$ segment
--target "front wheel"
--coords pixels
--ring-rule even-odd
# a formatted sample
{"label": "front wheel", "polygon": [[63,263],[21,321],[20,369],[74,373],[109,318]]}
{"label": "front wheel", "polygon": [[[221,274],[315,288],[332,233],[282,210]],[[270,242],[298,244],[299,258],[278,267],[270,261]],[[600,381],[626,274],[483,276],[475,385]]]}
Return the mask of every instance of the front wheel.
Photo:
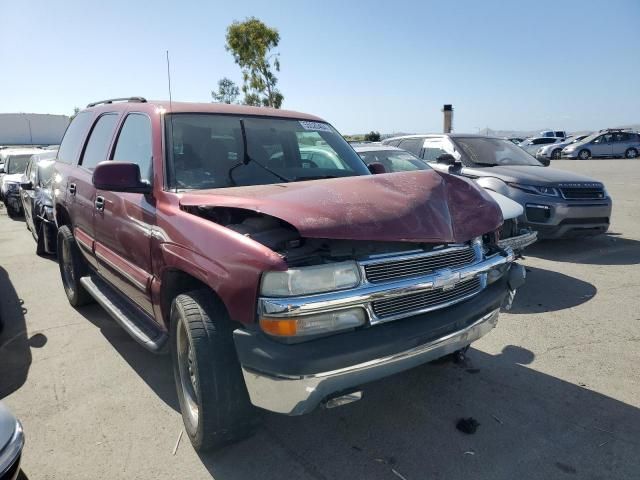
{"label": "front wheel", "polygon": [[41,256],[47,253],[45,247],[45,237],[46,233],[45,230],[44,225],[45,224],[41,223],[33,226],[37,233],[36,236],[36,254]]}
{"label": "front wheel", "polygon": [[638,150],[634,148],[630,148],[626,150],[625,154],[625,158],[636,158],[638,155]]}
{"label": "front wheel", "polygon": [[561,157],[561,149],[556,149],[552,151],[551,158],[555,160],[559,160]]}
{"label": "front wheel", "polygon": [[586,160],[590,158],[591,157],[591,153],[589,150],[585,149],[582,150],[581,149],[578,155],[578,158],[582,160]]}
{"label": "front wheel", "polygon": [[257,411],[250,402],[232,338],[233,326],[224,306],[208,289],[201,289],[178,295],[171,304],[171,345],[174,375],[185,429],[196,451],[216,449],[250,436],[257,428]]}

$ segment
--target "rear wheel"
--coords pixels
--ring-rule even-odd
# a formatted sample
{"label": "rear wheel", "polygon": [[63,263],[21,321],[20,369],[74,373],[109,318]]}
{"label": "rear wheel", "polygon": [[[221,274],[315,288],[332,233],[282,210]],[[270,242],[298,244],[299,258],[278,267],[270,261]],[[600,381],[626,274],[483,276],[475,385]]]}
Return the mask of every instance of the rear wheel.
{"label": "rear wheel", "polygon": [[578,154],[578,158],[582,160],[586,160],[590,158],[591,157],[591,153],[590,151],[586,149],[582,149]]}
{"label": "rear wheel", "polygon": [[638,155],[638,150],[635,148],[630,148],[626,150],[625,154],[625,158],[636,158]]}
{"label": "rear wheel", "polygon": [[63,286],[69,302],[72,306],[77,307],[93,302],[93,298],[88,293],[80,283],[80,278],[88,274],[88,270],[85,261],[82,257],[73,234],[68,226],[62,226],[58,231],[57,249],[59,266],[61,274]]}
{"label": "rear wheel", "polygon": [[250,436],[257,428],[257,410],[250,402],[232,338],[233,325],[224,307],[207,288],[178,295],[171,304],[171,345],[174,375],[185,429],[196,451],[215,449]]}
{"label": "rear wheel", "polygon": [[551,158],[555,160],[557,160],[561,158],[561,149],[556,149],[552,151]]}

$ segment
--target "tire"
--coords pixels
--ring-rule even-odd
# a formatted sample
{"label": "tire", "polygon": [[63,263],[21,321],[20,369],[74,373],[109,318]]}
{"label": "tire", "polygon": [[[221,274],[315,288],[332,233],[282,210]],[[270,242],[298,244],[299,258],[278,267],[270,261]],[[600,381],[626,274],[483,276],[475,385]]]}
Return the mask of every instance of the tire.
{"label": "tire", "polygon": [[625,158],[637,158],[638,156],[638,150],[635,148],[630,148],[625,151]]}
{"label": "tire", "polygon": [[196,451],[212,450],[243,439],[253,434],[258,425],[257,409],[250,402],[232,336],[233,326],[224,306],[207,288],[179,295],[172,302],[170,317],[171,323],[171,348],[175,381],[185,429]]}
{"label": "tire", "polygon": [[69,302],[72,306],[77,307],[93,302],[93,299],[80,283],[80,278],[88,274],[88,269],[85,261],[80,252],[73,234],[68,226],[62,226],[58,231],[57,248],[58,260],[63,286]]}
{"label": "tire", "polygon": [[39,225],[34,225],[37,232],[36,245],[36,254],[40,256],[44,255],[47,253],[45,249],[45,233],[44,226],[41,222]]}
{"label": "tire", "polygon": [[586,149],[583,149],[579,151],[578,155],[578,159],[583,160],[587,160],[587,159],[591,158],[591,153],[590,151]]}
{"label": "tire", "polygon": [[556,160],[562,159],[561,158],[561,149],[555,149],[552,151],[551,158],[551,159]]}

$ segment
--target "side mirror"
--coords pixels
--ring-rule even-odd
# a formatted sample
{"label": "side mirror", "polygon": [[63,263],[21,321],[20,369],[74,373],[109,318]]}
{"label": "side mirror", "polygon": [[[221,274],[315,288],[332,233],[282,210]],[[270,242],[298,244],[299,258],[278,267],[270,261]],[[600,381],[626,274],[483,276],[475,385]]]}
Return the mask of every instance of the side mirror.
{"label": "side mirror", "polygon": [[140,176],[140,170],[137,164],[128,162],[112,161],[103,161],[96,166],[93,172],[93,184],[97,189],[102,190],[117,192],[139,193],[146,194],[151,193],[152,188],[149,183],[141,181]]}
{"label": "side mirror", "polygon": [[459,162],[458,161],[452,154],[444,153],[446,154],[442,154],[436,158],[436,162],[442,164],[451,165],[451,166]]}
{"label": "side mirror", "polygon": [[381,163],[377,162],[373,162],[367,165],[370,172],[375,175],[376,174],[382,174],[387,173],[385,166]]}
{"label": "side mirror", "polygon": [[0,174],[4,174],[5,172],[4,164],[0,164]]}
{"label": "side mirror", "polygon": [[20,184],[20,188],[24,190],[33,190],[33,185],[31,181],[26,181],[28,182],[21,182]]}
{"label": "side mirror", "polygon": [[551,162],[550,159],[546,158],[535,158],[545,167],[549,166]]}

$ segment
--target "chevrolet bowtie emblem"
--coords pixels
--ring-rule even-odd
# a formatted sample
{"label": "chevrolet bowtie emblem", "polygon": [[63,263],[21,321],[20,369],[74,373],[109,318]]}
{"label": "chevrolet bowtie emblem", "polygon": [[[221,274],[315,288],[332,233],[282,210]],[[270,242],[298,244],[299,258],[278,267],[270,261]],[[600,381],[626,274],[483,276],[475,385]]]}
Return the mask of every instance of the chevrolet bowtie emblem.
{"label": "chevrolet bowtie emblem", "polygon": [[434,288],[440,288],[445,291],[453,289],[460,281],[461,277],[459,272],[454,272],[449,269],[443,269],[435,272],[435,279],[433,283]]}

